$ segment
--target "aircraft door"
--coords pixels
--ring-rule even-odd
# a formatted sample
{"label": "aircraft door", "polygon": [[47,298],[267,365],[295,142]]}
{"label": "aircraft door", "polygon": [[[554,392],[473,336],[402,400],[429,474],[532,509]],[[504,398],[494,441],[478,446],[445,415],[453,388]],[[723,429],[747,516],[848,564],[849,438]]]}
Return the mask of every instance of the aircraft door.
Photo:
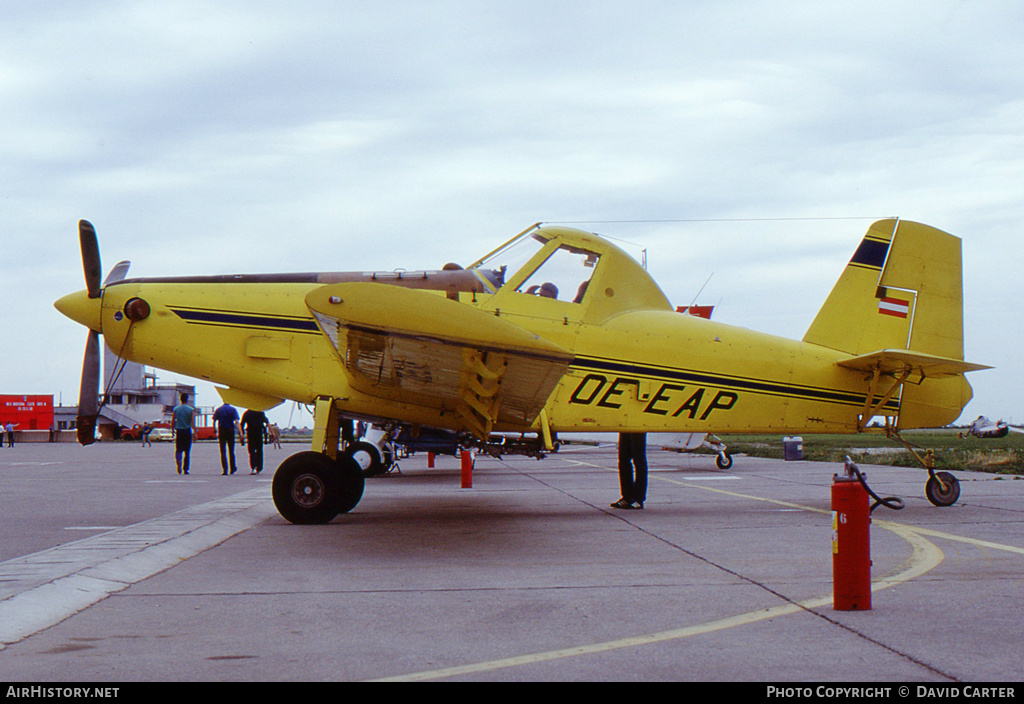
{"label": "aircraft door", "polygon": [[492,303],[498,314],[543,336],[564,346],[571,347],[586,310],[589,290],[601,257],[596,253],[563,244],[556,248],[531,271],[518,273],[508,286],[504,287]]}

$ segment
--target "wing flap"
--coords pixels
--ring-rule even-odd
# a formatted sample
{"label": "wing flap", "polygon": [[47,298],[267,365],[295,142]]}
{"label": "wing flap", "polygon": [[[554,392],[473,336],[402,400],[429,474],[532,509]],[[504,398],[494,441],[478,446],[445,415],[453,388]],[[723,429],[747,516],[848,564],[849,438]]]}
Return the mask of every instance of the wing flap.
{"label": "wing flap", "polygon": [[567,350],[497,316],[426,291],[396,287],[377,283],[339,283],[321,287],[307,294],[306,302],[322,330],[337,350],[353,387],[371,396],[453,412],[462,420],[463,428],[484,437],[497,422],[528,427],[535,420],[574,356]]}

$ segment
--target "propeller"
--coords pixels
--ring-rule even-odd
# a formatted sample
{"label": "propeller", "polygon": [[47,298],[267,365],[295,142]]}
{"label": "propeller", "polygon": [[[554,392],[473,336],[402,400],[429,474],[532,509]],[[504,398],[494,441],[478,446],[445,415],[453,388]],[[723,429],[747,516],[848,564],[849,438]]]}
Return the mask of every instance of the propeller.
{"label": "propeller", "polygon": [[[77,423],[77,438],[80,444],[89,445],[95,441],[95,430],[100,408],[100,332],[90,329],[88,336],[84,355],[79,397]],[[83,219],[79,223],[79,235],[87,292],[90,300],[102,297],[103,287],[125,278],[130,263],[126,261],[119,262],[101,285],[102,268],[96,231],[92,224]]]}
{"label": "propeller", "polygon": [[95,229],[91,223],[82,219],[79,223],[79,233],[81,250],[87,290],[90,298],[98,298],[101,294],[101,286],[102,268],[97,237]]}
{"label": "propeller", "polygon": [[[76,427],[78,442],[83,445],[93,444],[95,438],[95,431],[99,407],[100,348],[98,331],[89,330],[83,362]],[[86,284],[89,298],[98,298],[101,294],[101,284],[102,268],[97,237],[94,226],[86,220],[79,220],[79,238]]]}
{"label": "propeller", "polygon": [[96,423],[99,413],[99,386],[100,366],[99,333],[89,330],[85,351],[80,389],[76,427],[78,442],[83,445],[88,445],[94,443]]}

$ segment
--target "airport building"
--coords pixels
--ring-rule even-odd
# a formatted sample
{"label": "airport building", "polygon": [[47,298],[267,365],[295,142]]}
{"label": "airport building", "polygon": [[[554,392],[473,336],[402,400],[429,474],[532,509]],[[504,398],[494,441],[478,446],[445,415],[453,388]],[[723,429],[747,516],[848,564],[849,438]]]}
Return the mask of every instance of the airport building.
{"label": "airport building", "polygon": [[4,426],[9,423],[18,430],[36,430],[47,432],[54,427],[54,408],[52,395],[0,395],[0,426]]}

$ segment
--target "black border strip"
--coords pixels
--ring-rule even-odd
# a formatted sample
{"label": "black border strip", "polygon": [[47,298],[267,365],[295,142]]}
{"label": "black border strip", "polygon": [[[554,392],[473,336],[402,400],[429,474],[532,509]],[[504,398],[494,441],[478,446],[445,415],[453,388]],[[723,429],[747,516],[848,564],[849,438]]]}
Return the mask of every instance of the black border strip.
{"label": "black border strip", "polygon": [[848,264],[858,266],[881,270],[885,264],[891,242],[887,240],[877,240],[868,238],[864,238]]}
{"label": "black border strip", "polygon": [[313,319],[280,317],[241,312],[178,308],[171,307],[172,312],[189,324],[196,324],[220,326],[282,330],[303,333],[314,333],[319,334],[320,330]]}
{"label": "black border strip", "polygon": [[[577,368],[628,374],[640,377],[652,377],[676,381],[682,381],[715,387],[726,388],[768,395],[793,397],[811,400],[855,406],[863,406],[867,397],[866,393],[847,392],[830,389],[818,389],[753,379],[744,379],[719,376],[682,369],[667,369],[612,360],[582,357],[578,356],[572,365]],[[898,399],[892,399],[884,405],[884,409],[898,412],[900,405]]]}

